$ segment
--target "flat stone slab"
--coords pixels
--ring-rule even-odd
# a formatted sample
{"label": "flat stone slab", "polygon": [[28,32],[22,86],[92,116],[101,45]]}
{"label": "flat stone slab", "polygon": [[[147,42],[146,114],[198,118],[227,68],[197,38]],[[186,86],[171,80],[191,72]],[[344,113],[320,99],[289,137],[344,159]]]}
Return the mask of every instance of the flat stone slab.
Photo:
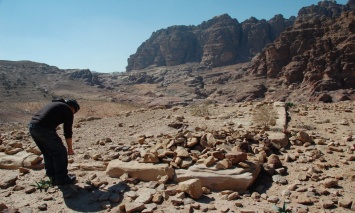
{"label": "flat stone slab", "polygon": [[270,126],[270,130],[273,131],[281,131],[285,129],[286,127],[287,118],[285,104],[284,102],[274,102],[273,107],[277,113],[276,124],[275,126]]}
{"label": "flat stone slab", "polygon": [[125,162],[118,160],[112,160],[108,165],[106,170],[106,174],[112,177],[118,178],[125,173],[127,173],[130,177],[145,181],[155,181],[159,180],[159,176],[162,176],[166,175],[171,179],[173,179],[174,173],[174,169],[168,166],[170,165],[166,164],[160,164],[142,163],[136,162],[138,161]]}
{"label": "flat stone slab", "polygon": [[0,169],[17,169],[21,167],[30,168],[38,168],[34,165],[31,165],[29,162],[34,159],[38,157],[39,156],[32,153],[29,153],[25,151],[21,151],[13,155],[8,155],[2,152],[0,152]]}
{"label": "flat stone slab", "polygon": [[206,187],[212,190],[222,191],[223,190],[233,190],[237,191],[241,193],[245,192],[250,185],[252,185],[255,180],[258,176],[261,169],[261,165],[247,162],[250,167],[246,169],[244,168],[236,167],[231,169],[221,170],[217,170],[213,167],[207,167],[203,164],[196,164],[192,166],[187,169],[178,169],[174,171],[176,175],[174,181],[179,182],[185,181],[191,179],[200,179],[202,186]]}

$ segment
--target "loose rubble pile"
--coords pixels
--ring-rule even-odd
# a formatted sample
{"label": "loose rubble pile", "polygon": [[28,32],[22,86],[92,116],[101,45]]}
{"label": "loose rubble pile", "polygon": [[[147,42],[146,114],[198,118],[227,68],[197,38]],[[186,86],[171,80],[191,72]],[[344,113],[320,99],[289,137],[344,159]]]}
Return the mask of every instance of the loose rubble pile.
{"label": "loose rubble pile", "polygon": [[[235,105],[220,105],[210,106],[211,115],[201,117],[193,116],[186,107],[170,109],[142,110],[120,114],[115,118],[103,118],[93,117],[76,120],[74,133],[77,135],[75,155],[69,159],[71,172],[77,175],[79,181],[75,186],[50,187],[44,191],[34,184],[44,178],[42,159],[40,153],[31,140],[23,126],[11,131],[1,132],[0,141],[0,165],[2,178],[0,182],[0,209],[10,212],[65,211],[69,208],[73,211],[156,212],[271,212],[273,207],[282,206],[285,201],[289,209],[295,212],[338,211],[348,211],[355,210],[354,196],[351,191],[355,174],[351,165],[355,158],[352,130],[355,126],[353,118],[354,102],[343,104],[305,105],[293,106],[280,103],[247,103]],[[278,116],[269,129],[251,122],[252,117],[261,105],[271,105],[276,109]],[[325,118],[321,116],[324,111],[334,113]],[[290,120],[286,129],[286,106]]]}

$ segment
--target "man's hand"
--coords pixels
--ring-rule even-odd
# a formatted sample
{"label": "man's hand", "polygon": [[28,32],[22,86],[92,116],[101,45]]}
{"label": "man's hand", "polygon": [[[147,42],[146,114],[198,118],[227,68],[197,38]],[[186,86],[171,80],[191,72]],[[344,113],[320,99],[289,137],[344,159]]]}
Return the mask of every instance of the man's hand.
{"label": "man's hand", "polygon": [[66,138],[66,141],[68,149],[68,155],[73,155],[74,154],[73,149],[72,142],[72,138]]}

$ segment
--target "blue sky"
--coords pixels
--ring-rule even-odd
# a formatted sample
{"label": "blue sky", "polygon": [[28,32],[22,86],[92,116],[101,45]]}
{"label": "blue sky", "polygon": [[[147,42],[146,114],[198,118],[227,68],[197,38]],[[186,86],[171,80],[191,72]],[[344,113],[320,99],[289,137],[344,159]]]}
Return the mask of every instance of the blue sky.
{"label": "blue sky", "polygon": [[[270,19],[277,14],[282,14],[286,18],[297,14],[302,7],[317,4],[318,0],[175,0],[0,0],[0,60],[29,60],[44,63],[64,69],[88,69],[99,72],[106,72],[124,71],[130,55],[135,53],[138,47],[151,36],[154,31],[174,25],[198,25],[218,15],[226,13],[241,22],[253,16],[259,19]],[[348,0],[337,0],[338,4],[346,4]]]}

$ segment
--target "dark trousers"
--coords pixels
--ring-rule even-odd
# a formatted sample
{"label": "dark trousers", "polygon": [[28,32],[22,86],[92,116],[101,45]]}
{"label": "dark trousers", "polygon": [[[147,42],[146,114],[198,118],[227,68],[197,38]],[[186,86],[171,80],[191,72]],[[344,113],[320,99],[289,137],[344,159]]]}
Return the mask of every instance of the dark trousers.
{"label": "dark trousers", "polygon": [[67,168],[68,164],[67,151],[66,147],[63,144],[61,139],[56,132],[55,129],[48,128],[39,126],[34,124],[29,124],[29,131],[33,139],[43,155],[44,159],[46,173],[48,177],[54,178],[57,180],[63,180],[68,176],[68,172]]}

